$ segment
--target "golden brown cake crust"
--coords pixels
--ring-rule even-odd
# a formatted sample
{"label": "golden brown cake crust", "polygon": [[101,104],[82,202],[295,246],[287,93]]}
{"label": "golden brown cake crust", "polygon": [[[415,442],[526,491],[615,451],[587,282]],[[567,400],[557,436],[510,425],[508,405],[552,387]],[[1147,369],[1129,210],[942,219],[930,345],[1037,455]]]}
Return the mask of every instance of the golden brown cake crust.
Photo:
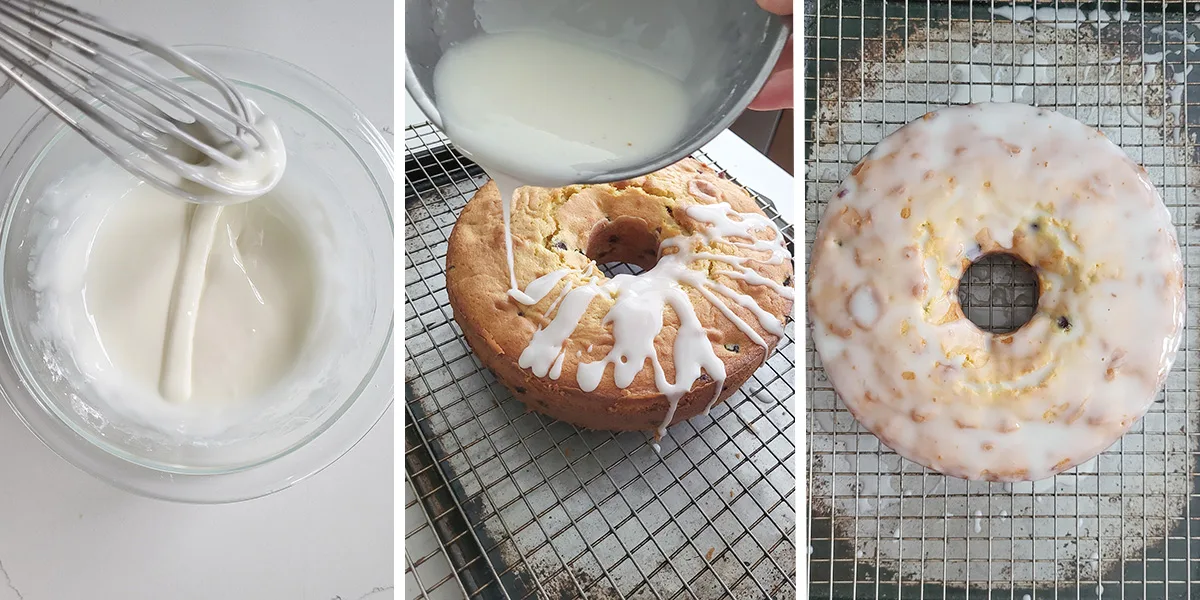
{"label": "golden brown cake crust", "polygon": [[[585,428],[612,430],[651,430],[663,425],[670,403],[658,390],[648,364],[625,389],[616,387],[610,367],[596,390],[584,393],[577,384],[577,365],[602,359],[613,346],[613,336],[602,320],[615,301],[603,295],[596,297],[564,346],[565,357],[560,378],[538,377],[518,365],[518,359],[537,329],[550,323],[548,312],[562,285],[530,307],[510,299],[501,200],[494,182],[487,182],[466,205],[452,231],[447,254],[447,290],[455,318],[477,357],[529,408]],[[539,277],[564,267],[572,271],[563,280],[581,282],[590,263],[627,262],[648,268],[656,262],[659,243],[666,238],[695,233],[702,225],[687,215],[686,206],[727,202],[735,212],[764,214],[747,192],[692,158],[649,175],[619,183],[550,189],[528,187],[517,190],[511,207],[514,265],[519,288]],[[768,355],[695,289],[686,288],[695,310],[727,371],[722,402],[744,383]],[[782,321],[791,317],[792,301],[769,287],[714,273],[728,266],[701,259],[690,266],[731,289],[751,297],[765,311]],[[716,391],[716,381],[703,376],[679,402],[672,424],[702,413]],[[673,347],[679,319],[668,307],[655,346],[668,381],[675,381]],[[780,264],[749,263],[758,274],[791,288],[793,272],[790,259]],[[708,252],[766,259],[766,253],[718,240]],[[773,350],[779,338],[762,329],[752,312],[731,302],[730,309],[757,331]],[[761,239],[771,239],[775,232],[755,233]]]}

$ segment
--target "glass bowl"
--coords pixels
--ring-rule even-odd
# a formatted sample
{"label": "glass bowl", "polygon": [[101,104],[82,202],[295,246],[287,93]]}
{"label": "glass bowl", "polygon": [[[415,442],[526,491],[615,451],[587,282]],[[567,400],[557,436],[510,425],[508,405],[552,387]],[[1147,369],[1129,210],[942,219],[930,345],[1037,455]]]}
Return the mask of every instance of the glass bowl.
{"label": "glass bowl", "polygon": [[[0,199],[4,200],[0,248],[4,259],[0,290],[0,392],[32,432],[57,454],[87,472],[128,491],[162,499],[201,503],[233,502],[266,495],[287,487],[325,468],[353,447],[385,414],[394,396],[393,206],[394,202],[393,152],[379,133],[353,105],[330,86],[300,68],[263,54],[226,47],[192,46],[181,50],[224,76],[280,125],[287,151],[288,168],[281,183],[315,191],[295,208],[316,215],[331,238],[338,265],[340,320],[334,322],[337,335],[306,368],[319,374],[310,387],[284,389],[221,432],[159,432],[114,408],[72,365],[53,354],[65,352],[38,332],[39,296],[29,276],[38,234],[45,231],[46,210],[38,210],[44,193],[79,166],[105,160],[100,152],[31,100],[18,108],[32,115],[16,132],[0,159]],[[14,100],[6,97],[0,108],[12,115]],[[158,59],[142,55],[141,60],[158,69]],[[184,78],[179,83],[202,88]]]}

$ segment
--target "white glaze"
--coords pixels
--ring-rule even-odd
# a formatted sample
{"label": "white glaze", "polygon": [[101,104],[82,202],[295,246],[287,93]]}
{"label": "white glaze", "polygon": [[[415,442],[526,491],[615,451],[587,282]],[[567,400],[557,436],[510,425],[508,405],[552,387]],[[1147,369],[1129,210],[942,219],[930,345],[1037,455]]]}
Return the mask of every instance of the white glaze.
{"label": "white glaze", "polygon": [[520,297],[521,292],[517,285],[513,255],[513,247],[511,223],[511,205],[513,195],[521,185],[517,180],[494,169],[489,170],[485,166],[484,168],[492,177],[497,186],[502,201],[502,216],[504,224],[504,238],[506,257],[510,283],[509,295],[520,301],[530,300],[528,296]]}
{"label": "white glaze", "polygon": [[[223,208],[211,206],[197,206],[190,210],[189,222],[180,234],[183,239],[183,248],[174,279],[174,290],[168,310],[163,346],[159,389],[165,399],[183,402],[191,397],[192,385],[192,367],[196,329],[209,261],[217,235]],[[122,237],[128,239],[137,235],[137,227],[129,227],[129,231],[122,231]],[[111,215],[102,226],[110,227],[127,227],[124,223],[113,225]],[[100,275],[101,283],[112,275]],[[162,197],[152,200],[162,202]],[[133,203],[128,199],[124,203]]]}
{"label": "white glaze", "polygon": [[[313,317],[316,288],[315,249],[281,207],[282,199],[266,198],[251,203],[219,209],[188,204],[103,166],[73,177],[68,189],[88,188],[88,193],[70,204],[80,210],[34,266],[32,274],[43,290],[44,313],[57,316],[57,325],[73,330],[72,357],[84,373],[96,378],[115,378],[143,390],[159,389],[167,400],[226,403],[254,397],[286,374],[300,353]],[[187,239],[189,231],[205,234]]]}
{"label": "white glaze", "polygon": [[241,135],[250,151],[244,153],[239,145],[220,133],[213,133],[205,124],[197,122],[183,127],[183,132],[199,141],[215,147],[221,160],[216,160],[174,138],[167,138],[167,143],[161,144],[176,171],[171,171],[147,157],[132,157],[144,169],[179,187],[204,204],[229,205],[252,200],[271,191],[281,181],[286,165],[286,152],[281,133],[276,123],[262,112],[254,102],[243,98],[247,112],[246,117],[264,139],[265,144],[261,144],[247,132]]}
{"label": "white glaze", "polygon": [[202,277],[186,276],[204,282],[198,310],[190,316],[198,325],[190,331],[192,355],[189,401],[169,401],[164,398],[168,317],[179,279],[185,236],[194,213],[213,208],[186,204],[138,181],[114,165],[106,162],[74,170],[37,200],[36,237],[31,243],[31,287],[37,294],[37,320],[30,326],[48,367],[79,391],[71,407],[120,427],[164,433],[164,443],[218,436],[237,427],[288,427],[283,417],[313,407],[312,395],[338,378],[338,359],[354,341],[347,333],[348,310],[359,310],[358,298],[348,291],[361,274],[348,260],[358,249],[341,241],[354,234],[322,211],[332,190],[317,174],[292,177],[260,200],[221,208],[215,236]]}
{"label": "white glaze", "polygon": [[[1139,167],[1096,131],[1056,113],[1021,105],[997,104],[945,109],[913,123],[881,142],[855,169],[823,217],[813,249],[810,297],[814,342],[837,392],[859,421],[899,454],[952,476],[1004,480],[1040,480],[1082,462],[1106,449],[1146,411],[1165,379],[1179,344],[1184,312],[1180,255],[1169,213]],[[968,263],[983,252],[1009,251],[1040,262],[1041,296],[1035,318],[1012,335],[991,336],[960,316],[955,289]],[[1058,326],[1058,317],[1067,317],[1067,329]]]}
{"label": "white glaze", "polygon": [[682,138],[693,102],[678,78],[619,55],[616,50],[535,33],[481,34],[447,49],[434,70],[434,93],[446,132],[455,145],[497,180],[497,173],[506,174],[523,184],[550,187],[576,183],[613,169],[642,165]]}
{"label": "white glaze", "polygon": [[[204,203],[188,209],[186,228],[178,234],[184,244],[175,277],[167,318],[165,338],[162,344],[162,359],[159,392],[170,401],[185,401],[191,397],[195,337],[202,296],[206,290],[206,271],[222,220],[223,206],[251,201],[273,190],[282,178],[286,167],[286,152],[279,127],[250,100],[242,98],[248,122],[253,123],[264,140],[261,144],[248,133],[243,135],[248,152],[232,141],[214,142],[223,137],[198,121],[184,128],[186,133],[217,148],[221,160],[215,160],[179,142],[167,149],[174,159],[173,163],[182,175],[164,172],[160,166],[147,167],[165,180],[175,184]],[[156,202],[179,204],[178,200],[166,194],[157,194]],[[151,194],[149,189],[138,189],[136,194]],[[236,251],[236,240],[231,238],[229,242]],[[256,290],[257,301],[265,302]],[[240,257],[237,262],[245,273]]]}
{"label": "white glaze", "polygon": [[[618,388],[628,387],[649,362],[657,388],[668,400],[671,406],[658,432],[661,437],[672,420],[679,401],[706,372],[716,383],[716,391],[705,412],[720,398],[726,376],[725,368],[699,319],[685,288],[694,288],[761,347],[768,348],[768,343],[752,326],[732,311],[724,298],[750,310],[761,328],[775,335],[783,334],[783,324],[748,297],[708,278],[707,273],[689,267],[696,260],[718,260],[730,265],[730,271],[752,284],[763,277],[754,271],[753,264],[778,264],[789,256],[781,232],[764,215],[734,212],[727,202],[709,205],[697,204],[686,207],[686,214],[704,226],[697,234],[672,237],[660,243],[658,264],[639,275],[621,274],[607,280],[593,276],[579,283],[565,282],[558,310],[548,310],[552,322],[537,331],[519,358],[519,365],[540,377],[556,377],[565,353],[564,346],[593,300],[603,294],[616,299],[603,321],[611,326],[614,342],[611,350],[601,360],[578,364],[577,381],[582,391],[596,390],[611,364],[614,382]],[[674,381],[668,381],[653,342],[662,331],[664,310],[669,306],[680,320],[673,348]],[[527,305],[535,304],[565,277],[563,269],[536,278],[512,298]],[[705,251],[717,247],[717,241],[754,249],[758,253],[754,259]]]}
{"label": "white glaze", "polygon": [[1011,4],[990,9],[993,15],[1015,21],[1033,21],[1043,23],[1058,29],[1076,29],[1085,23],[1093,23],[1101,30],[1111,22],[1125,22],[1131,20],[1132,14],[1126,10],[1115,11],[1111,13],[1101,9],[1094,9],[1086,12],[1078,8],[1066,7],[1046,7],[1036,8],[1026,5]]}

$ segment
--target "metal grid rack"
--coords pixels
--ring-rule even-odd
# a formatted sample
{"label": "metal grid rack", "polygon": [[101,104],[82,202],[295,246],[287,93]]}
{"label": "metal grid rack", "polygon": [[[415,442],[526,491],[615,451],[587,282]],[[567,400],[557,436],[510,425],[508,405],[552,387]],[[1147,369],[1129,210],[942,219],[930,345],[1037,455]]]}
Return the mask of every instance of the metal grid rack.
{"label": "metal grid rack", "polygon": [[[806,6],[804,98],[808,133],[805,229],[810,244],[825,206],[858,159],[885,136],[928,111],[946,105],[990,100],[1036,103],[1094,125],[1146,167],[1175,219],[1185,262],[1188,312],[1184,343],[1166,387],[1144,420],[1099,458],[1048,481],[1017,485],[948,479],[897,456],[853,420],[835,394],[810,342],[807,346],[809,512],[811,597],[816,598],[1185,598],[1200,590],[1200,501],[1195,457],[1200,448],[1197,317],[1200,309],[1200,161],[1196,138],[1200,116],[1200,45],[1200,4],[1038,2],[1035,7],[984,2],[890,2],[877,0],[813,1]],[[1032,276],[1000,260],[972,268],[958,291],[969,318],[986,329],[1013,329],[1028,319],[1037,301]]]}
{"label": "metal grid rack", "polygon": [[[794,323],[776,351],[735,397],[711,413],[672,427],[656,455],[646,434],[585,431],[526,410],[473,356],[453,319],[447,299],[443,267],[448,237],[458,213],[485,179],[481,170],[455,152],[431,125],[406,129],[405,196],[406,499],[405,568],[407,598],[699,598],[777,599],[795,597],[795,501]],[[780,220],[769,202],[759,202],[791,241],[792,227]]]}

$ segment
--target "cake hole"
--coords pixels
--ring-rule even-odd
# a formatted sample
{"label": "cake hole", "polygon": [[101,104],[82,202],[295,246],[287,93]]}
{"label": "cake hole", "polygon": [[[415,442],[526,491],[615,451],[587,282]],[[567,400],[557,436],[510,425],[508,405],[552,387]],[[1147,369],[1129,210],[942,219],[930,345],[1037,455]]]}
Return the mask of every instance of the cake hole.
{"label": "cake hole", "polygon": [[585,255],[595,261],[608,276],[620,273],[637,274],[654,267],[658,260],[659,233],[643,219],[626,216],[621,216],[614,219],[600,222],[594,226],[585,244]]}
{"label": "cake hole", "polygon": [[969,266],[960,281],[957,290],[959,302],[966,317],[980,329],[995,334],[1006,334],[1015,331],[1030,321],[1037,308],[1039,296],[1038,277],[1032,266],[1011,254],[999,253],[985,255]]}

